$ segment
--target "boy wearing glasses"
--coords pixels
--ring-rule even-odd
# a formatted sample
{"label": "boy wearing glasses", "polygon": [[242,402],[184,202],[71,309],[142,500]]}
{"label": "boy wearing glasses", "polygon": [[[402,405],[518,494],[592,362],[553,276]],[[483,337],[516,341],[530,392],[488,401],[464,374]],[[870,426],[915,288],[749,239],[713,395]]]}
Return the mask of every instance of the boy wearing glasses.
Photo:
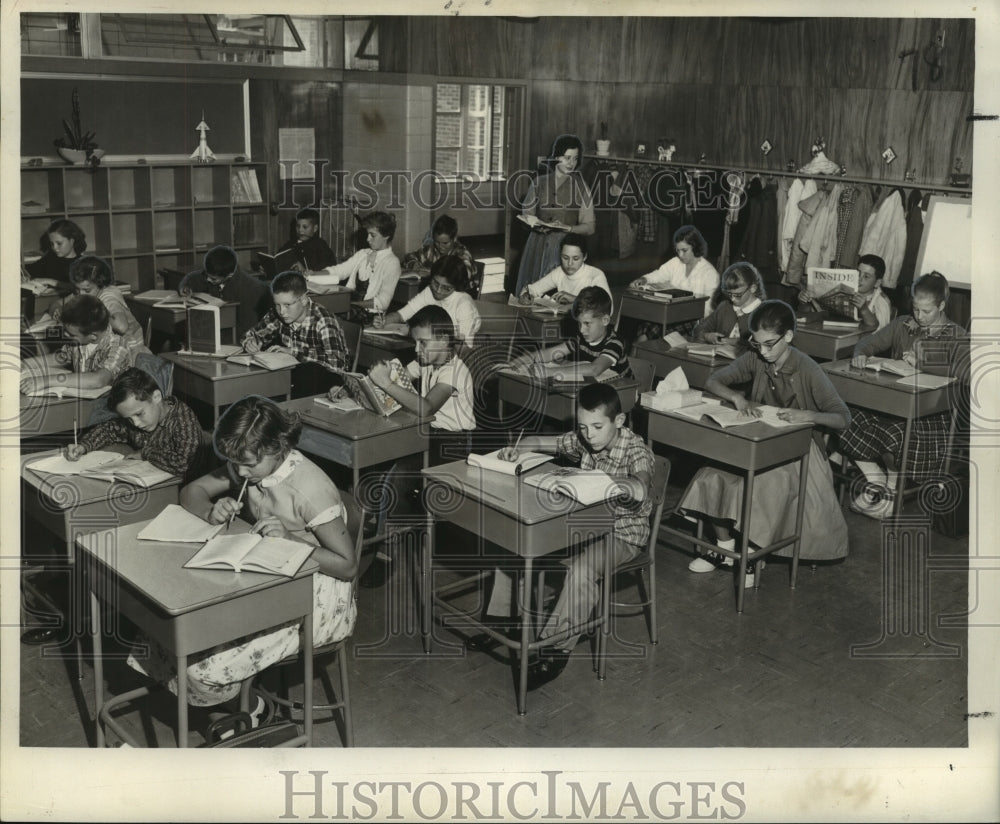
{"label": "boy wearing glasses", "polygon": [[447,312],[454,325],[457,339],[469,347],[473,347],[475,335],[481,326],[481,318],[475,302],[467,292],[468,284],[467,270],[461,259],[455,256],[444,256],[431,265],[429,285],[398,311],[391,312],[382,319],[376,318],[374,324],[377,328],[390,323],[407,323],[419,310],[432,305],[440,306]]}
{"label": "boy wearing glasses", "polygon": [[[795,314],[790,306],[776,299],[762,302],[749,318],[749,350],[711,376],[705,390],[731,403],[746,416],[759,417],[758,405],[780,406],[779,417],[791,423],[809,423],[815,426],[809,455],[800,542],[800,558],[812,561],[845,557],[848,550],[848,530],[834,489],[832,474],[823,443],[823,431],[844,431],[850,424],[851,414],[824,371],[812,359],[791,345],[795,330]],[[754,484],[748,536],[751,546],[763,547],[794,533],[799,485],[800,462],[794,461],[756,475]],[[703,517],[713,525],[718,548],[735,551],[734,532],[740,522],[744,477],[714,466],[698,469],[679,504],[684,513]],[[722,567],[733,568],[733,558],[715,553],[697,557],[689,565],[689,570],[700,574]],[[748,588],[755,586],[755,570],[750,565],[743,585]],[[750,384],[748,397],[729,387]],[[791,546],[776,551],[778,555],[791,556]]]}

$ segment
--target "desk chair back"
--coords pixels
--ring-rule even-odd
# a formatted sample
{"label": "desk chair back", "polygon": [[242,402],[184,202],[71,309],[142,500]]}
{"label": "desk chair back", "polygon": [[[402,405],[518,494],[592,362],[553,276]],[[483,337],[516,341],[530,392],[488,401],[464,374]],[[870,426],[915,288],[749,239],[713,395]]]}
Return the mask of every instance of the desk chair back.
{"label": "desk chair back", "polygon": [[[640,599],[636,602],[622,602],[612,599],[611,608],[634,607],[642,607],[646,615],[651,644],[658,644],[658,632],[656,614],[656,547],[665,501],[671,466],[670,459],[657,455],[654,458],[654,473],[650,490],[654,505],[650,518],[650,536],[645,550],[629,561],[619,566],[615,572],[615,577],[629,573],[635,576]],[[643,577],[644,570],[648,576],[648,583]]]}
{"label": "desk chair back", "polygon": [[[326,658],[327,665],[317,669],[327,693],[328,703],[313,705],[313,711],[330,711],[335,719],[340,715],[342,739],[345,747],[352,747],[354,742],[349,685],[347,639],[314,648],[313,655],[314,662],[322,662]],[[360,570],[364,545],[364,511],[351,493],[341,492],[341,499],[345,514],[348,531],[354,543],[355,552]],[[277,695],[258,687],[265,700],[284,709],[289,717],[292,710],[301,710],[302,704],[289,698],[287,685],[286,672],[289,665],[299,666],[299,655],[294,655],[275,664],[279,677],[279,691]],[[243,682],[241,690],[241,708],[247,708],[254,676]],[[330,677],[329,665],[334,662],[330,658],[335,658],[338,668],[340,685],[339,698]],[[356,595],[358,574],[352,581],[352,591]]]}
{"label": "desk chair back", "polygon": [[348,360],[348,371],[356,372],[358,362],[362,332],[363,328],[361,324],[353,321],[343,320],[339,319],[340,325],[343,331],[349,357]]}
{"label": "desk chair back", "polygon": [[639,384],[638,391],[640,393],[651,391],[655,377],[655,367],[653,363],[647,360],[629,356],[629,363],[633,373]]}
{"label": "desk chair back", "polygon": [[474,260],[474,275],[469,285],[468,292],[474,300],[478,300],[480,296],[485,273],[485,265],[482,261]]}

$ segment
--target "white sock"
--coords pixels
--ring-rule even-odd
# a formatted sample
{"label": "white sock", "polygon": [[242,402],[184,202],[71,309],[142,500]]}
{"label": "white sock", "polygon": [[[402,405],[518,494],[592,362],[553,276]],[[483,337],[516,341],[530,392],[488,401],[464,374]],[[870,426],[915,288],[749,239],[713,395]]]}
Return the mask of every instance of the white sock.
{"label": "white sock", "polygon": [[859,469],[864,475],[868,481],[874,484],[885,486],[887,483],[887,476],[885,470],[878,464],[872,461],[867,461],[859,460],[855,462]]}
{"label": "white sock", "polygon": [[721,548],[732,551],[736,550],[735,549],[735,538],[731,538],[727,540],[716,539],[716,545]]}

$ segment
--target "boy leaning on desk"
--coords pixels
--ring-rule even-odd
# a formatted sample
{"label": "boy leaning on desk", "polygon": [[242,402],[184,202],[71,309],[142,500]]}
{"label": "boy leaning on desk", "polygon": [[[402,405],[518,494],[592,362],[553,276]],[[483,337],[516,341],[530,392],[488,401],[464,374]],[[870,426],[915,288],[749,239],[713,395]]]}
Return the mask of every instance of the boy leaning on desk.
{"label": "boy leaning on desk", "polygon": [[[582,386],[577,399],[577,430],[560,435],[524,437],[517,446],[500,450],[499,458],[516,462],[520,449],[552,452],[578,462],[581,468],[602,470],[614,480],[614,535],[611,546],[613,568],[630,560],[640,553],[649,539],[649,516],[652,510],[650,491],[654,465],[652,452],[642,439],[626,427],[620,399],[615,389],[607,384],[598,383]],[[567,572],[561,594],[540,634],[541,639],[553,638],[552,646],[541,647],[536,658],[529,663],[528,689],[533,690],[554,679],[563,671],[579,638],[579,633],[559,637],[587,620],[600,599],[599,581],[603,570],[602,540],[582,545],[565,562]],[[498,569],[495,574],[493,589],[486,611],[486,620],[502,621],[510,615],[512,586],[509,575]],[[467,643],[469,649],[483,649],[490,642],[485,634],[471,637]]]}

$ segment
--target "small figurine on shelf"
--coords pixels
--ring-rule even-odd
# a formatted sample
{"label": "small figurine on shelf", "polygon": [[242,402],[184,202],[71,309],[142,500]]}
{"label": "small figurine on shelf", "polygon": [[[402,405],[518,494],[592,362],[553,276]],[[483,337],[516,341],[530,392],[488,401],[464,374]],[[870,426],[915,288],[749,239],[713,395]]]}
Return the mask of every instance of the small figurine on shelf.
{"label": "small figurine on shelf", "polygon": [[672,138],[660,138],[657,142],[657,148],[658,160],[662,162],[670,162],[676,150],[676,141]]}
{"label": "small figurine on shelf", "polygon": [[196,128],[200,135],[199,140],[199,145],[189,158],[198,162],[203,163],[214,161],[216,159],[214,154],[207,143],[207,132],[210,128],[205,121],[204,116],[204,112],[202,112],[202,118]]}
{"label": "small figurine on shelf", "polygon": [[641,139],[637,141],[636,146],[634,153],[634,157],[640,159],[645,159],[647,155],[646,150],[646,141]]}
{"label": "small figurine on shelf", "polygon": [[600,138],[597,139],[597,155],[604,157],[609,156],[610,152],[610,141],[607,136],[608,130],[607,121],[601,121],[600,126]]}
{"label": "small figurine on shelf", "polygon": [[955,160],[952,173],[950,177],[950,185],[958,187],[966,187],[970,185],[971,179],[971,174],[961,172],[964,166],[964,159],[959,155]]}

